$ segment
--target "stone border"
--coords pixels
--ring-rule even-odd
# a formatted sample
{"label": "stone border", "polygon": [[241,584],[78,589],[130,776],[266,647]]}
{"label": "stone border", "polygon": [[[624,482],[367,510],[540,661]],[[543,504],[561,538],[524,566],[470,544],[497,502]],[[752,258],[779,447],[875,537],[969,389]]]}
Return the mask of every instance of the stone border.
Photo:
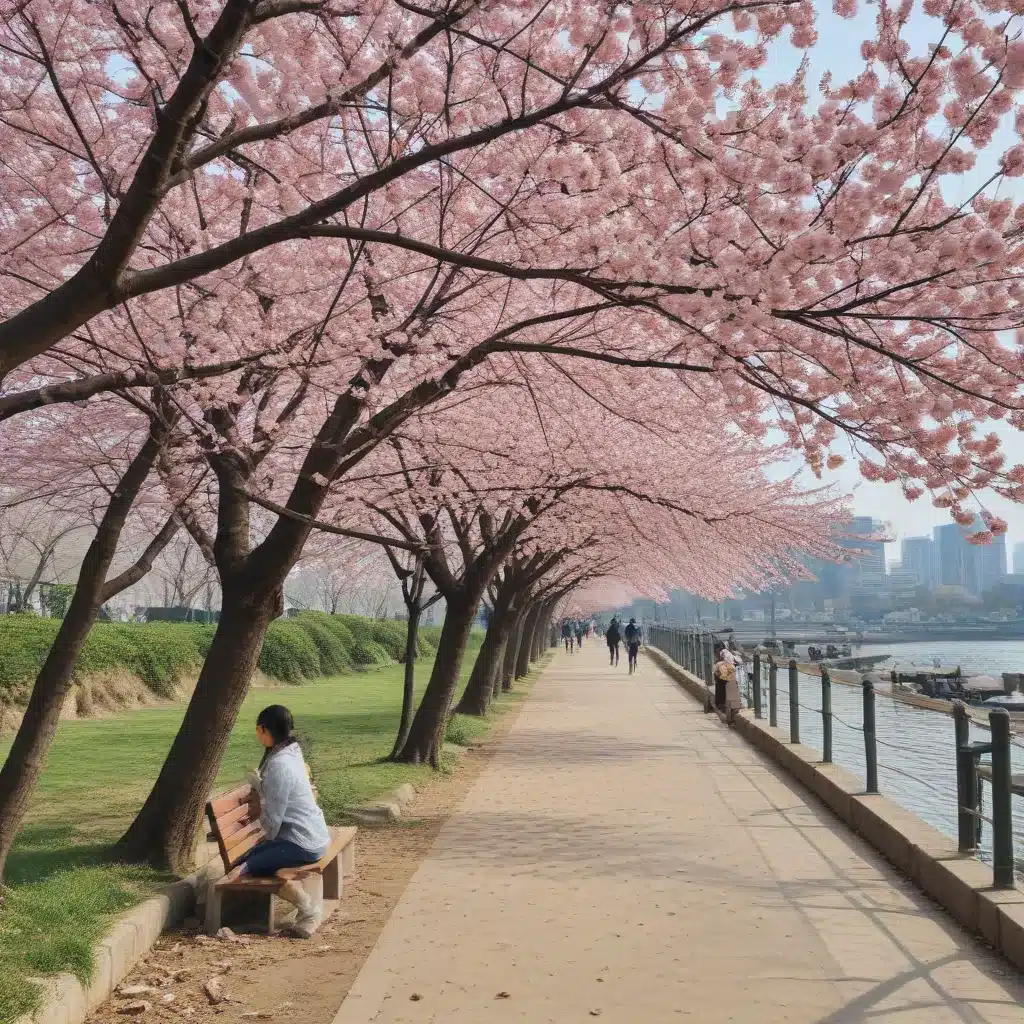
{"label": "stone border", "polygon": [[22,1016],[15,1024],[81,1024],[87,1014],[109,998],[118,985],[135,965],[150,949],[165,929],[179,925],[194,909],[197,891],[203,881],[204,870],[170,884],[157,895],[147,899],[122,916],[93,950],[95,963],[92,981],[86,987],[72,974],[64,972],[52,977],[31,979],[43,989],[41,1005],[35,1013]]}
{"label": "stone border", "polygon": [[[909,811],[880,795],[866,794],[860,779],[838,766],[821,762],[821,752],[804,745],[790,743],[785,732],[743,712],[735,717],[734,729],[748,742],[799,781],[927,895],[944,908],[963,927],[981,937],[1018,968],[1024,971],[1024,890],[993,890],[991,868],[969,854],[960,854],[951,839]],[[646,653],[666,674],[703,705],[710,694],[705,683],[654,648],[646,647]]]}
{"label": "stone border", "polygon": [[409,783],[403,783],[380,798],[367,804],[346,809],[344,813],[346,817],[365,825],[380,825],[393,823],[401,819],[405,810],[416,796],[415,788]]}

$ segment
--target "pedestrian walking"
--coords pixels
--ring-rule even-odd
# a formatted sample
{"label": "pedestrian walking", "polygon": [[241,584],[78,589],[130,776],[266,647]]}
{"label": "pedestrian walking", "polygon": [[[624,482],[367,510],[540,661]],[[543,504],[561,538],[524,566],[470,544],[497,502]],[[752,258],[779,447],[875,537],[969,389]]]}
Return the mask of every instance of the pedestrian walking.
{"label": "pedestrian walking", "polygon": [[619,662],[619,648],[621,641],[621,634],[618,620],[613,617],[605,635],[607,644],[609,649],[610,661],[610,666],[617,666]]}
{"label": "pedestrian walking", "polygon": [[636,622],[635,618],[631,618],[624,631],[624,634],[627,647],[629,670],[629,674],[633,674],[636,668],[639,648],[642,641],[642,629]]}
{"label": "pedestrian walking", "polygon": [[562,622],[561,634],[565,647],[566,653],[573,653],[574,635],[573,627],[571,621],[567,619]]}

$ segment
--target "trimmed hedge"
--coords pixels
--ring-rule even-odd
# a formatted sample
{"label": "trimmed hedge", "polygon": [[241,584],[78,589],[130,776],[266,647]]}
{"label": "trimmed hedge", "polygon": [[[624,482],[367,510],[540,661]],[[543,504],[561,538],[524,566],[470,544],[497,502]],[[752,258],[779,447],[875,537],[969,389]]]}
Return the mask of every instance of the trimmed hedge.
{"label": "trimmed hedge", "polygon": [[[402,658],[405,644],[405,623],[397,621],[375,621],[349,615],[335,616],[318,612],[303,612],[292,618],[274,620],[267,631],[258,667],[268,677],[290,683],[389,664]],[[76,670],[76,679],[119,668],[138,676],[150,690],[162,697],[172,696],[177,679],[198,670],[212,642],[216,626],[203,624],[164,622],[137,624],[97,622],[92,628]],[[60,621],[28,615],[0,616],[0,700],[23,701],[58,632]],[[436,627],[421,628],[418,649],[420,656],[434,652],[439,631]]]}

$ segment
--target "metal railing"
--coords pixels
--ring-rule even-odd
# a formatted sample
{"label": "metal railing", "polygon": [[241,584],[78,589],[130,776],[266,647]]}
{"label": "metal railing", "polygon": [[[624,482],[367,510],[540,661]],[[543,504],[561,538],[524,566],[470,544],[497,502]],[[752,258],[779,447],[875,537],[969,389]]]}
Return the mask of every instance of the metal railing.
{"label": "metal railing", "polygon": [[[1024,791],[1024,780],[1015,780],[1012,773],[1010,716],[1004,708],[989,711],[990,742],[970,742],[970,720],[966,704],[954,700],[957,825],[959,851],[978,854],[981,843],[983,821],[991,826],[994,888],[1013,888],[1015,874],[1012,793]],[[832,712],[832,679],[828,666],[821,666],[820,708],[810,707],[801,701],[799,664],[795,659],[787,659],[787,688],[781,693],[788,698],[789,742],[800,744],[801,709],[821,717],[822,763],[833,764],[833,728],[836,723],[863,736],[865,789],[868,794],[879,794],[879,767],[940,793],[927,781],[901,768],[878,760],[879,745],[901,752],[907,749],[906,742],[889,742],[877,736],[876,690],[869,675],[861,678],[862,723],[851,723]],[[714,690],[713,670],[716,638],[711,631],[648,625],[646,641]],[[740,692],[756,719],[764,719],[764,691],[766,683],[768,725],[778,728],[780,687],[778,682],[780,660],[759,648],[750,659],[746,687]],[[991,815],[982,814],[982,782],[991,783]],[[990,762],[981,762],[981,756],[990,754]]]}

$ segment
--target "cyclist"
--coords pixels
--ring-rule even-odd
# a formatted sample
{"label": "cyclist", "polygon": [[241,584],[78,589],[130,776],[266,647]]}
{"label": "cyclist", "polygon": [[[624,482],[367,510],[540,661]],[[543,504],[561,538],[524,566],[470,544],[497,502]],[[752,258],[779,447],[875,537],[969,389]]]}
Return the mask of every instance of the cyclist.
{"label": "cyclist", "polygon": [[629,670],[630,675],[636,670],[639,647],[642,641],[642,629],[636,622],[635,618],[631,618],[624,631],[624,634],[627,647]]}
{"label": "cyclist", "polygon": [[621,640],[621,635],[618,621],[614,616],[606,632],[606,641],[609,649],[610,659],[610,665],[617,666],[619,662],[619,647]]}

